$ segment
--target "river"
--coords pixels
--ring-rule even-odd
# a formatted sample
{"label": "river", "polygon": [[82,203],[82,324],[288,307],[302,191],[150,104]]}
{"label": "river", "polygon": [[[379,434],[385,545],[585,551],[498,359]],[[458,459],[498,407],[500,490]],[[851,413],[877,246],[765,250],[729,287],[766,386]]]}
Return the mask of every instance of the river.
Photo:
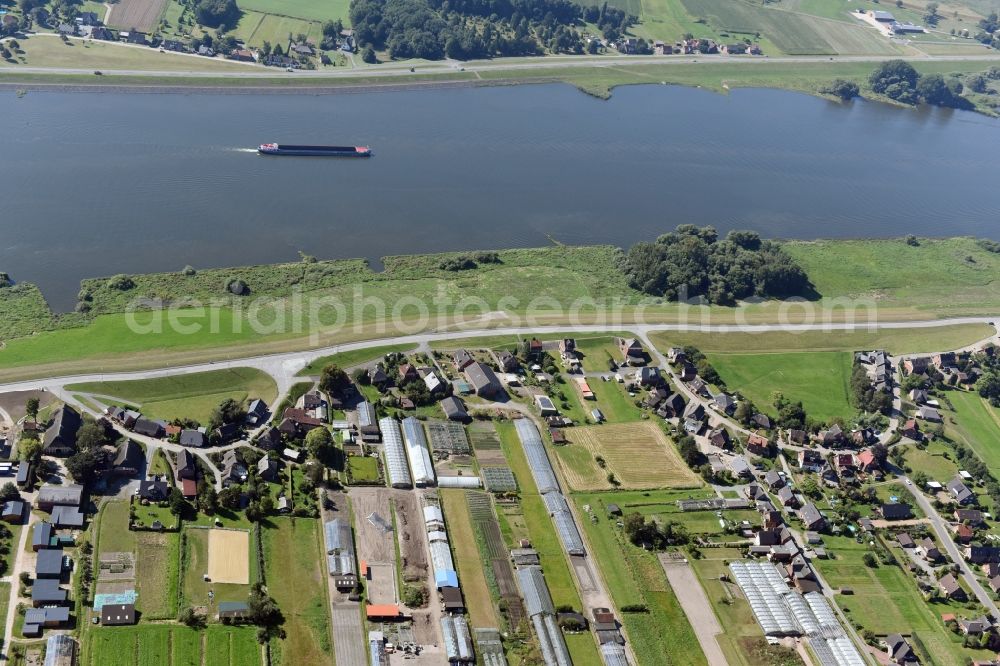
{"label": "river", "polygon": [[[55,309],[72,309],[81,277],[296,260],[299,249],[321,258],[366,257],[450,250],[544,245],[551,239],[570,244],[611,243],[624,246],[687,223],[754,229],[769,237],[807,238],[918,235],[970,235],[1000,238],[1000,193],[993,170],[1000,141],[1000,121],[967,112],[905,110],[861,101],[843,105],[783,90],[737,90],[726,96],[696,89],[656,85],[618,88],[609,101],[594,99],[564,84],[322,95],[211,95],[30,92],[19,98],[10,91],[0,95],[4,131],[0,140],[0,269],[18,280],[37,282]],[[369,160],[261,157],[250,149],[268,142],[370,144],[376,156]]]}

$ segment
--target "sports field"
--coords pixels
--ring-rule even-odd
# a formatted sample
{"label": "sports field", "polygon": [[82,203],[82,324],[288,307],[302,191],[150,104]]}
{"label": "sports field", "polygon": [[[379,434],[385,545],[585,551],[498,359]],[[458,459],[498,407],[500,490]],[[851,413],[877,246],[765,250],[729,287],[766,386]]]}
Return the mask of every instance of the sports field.
{"label": "sports field", "polygon": [[708,354],[708,358],[726,384],[727,390],[737,392],[754,403],[757,408],[773,415],[772,394],[778,390],[789,400],[802,402],[807,414],[824,421],[829,421],[837,417],[849,418],[855,411],[849,401],[849,389],[853,355],[848,352],[798,352],[800,353],[752,354]]}
{"label": "sports field", "polygon": [[[590,459],[589,467],[576,464],[563,464],[564,472],[567,482],[573,490],[599,490],[611,487],[606,478],[607,472],[612,472],[626,489],[699,487],[702,482],[684,463],[671,442],[656,424],[646,421],[639,422],[574,428],[571,434],[572,445],[588,452]],[[594,461],[594,456],[602,456],[606,462],[607,470],[601,470]]]}
{"label": "sports field", "polygon": [[208,550],[208,575],[213,582],[245,585],[249,583],[249,533],[242,531],[211,529],[209,533]]}
{"label": "sports field", "polygon": [[[182,592],[185,604],[193,606],[208,606],[225,601],[245,601],[249,592],[249,587],[244,584],[225,584],[214,580],[204,581],[204,575],[208,573],[210,532],[215,530],[191,528],[184,528],[184,555],[182,577]],[[208,596],[211,590],[213,597]],[[251,574],[251,580],[256,577]]]}
{"label": "sports field", "polygon": [[117,398],[127,403],[139,406],[144,416],[169,420],[176,418],[188,418],[207,423],[212,412],[224,399],[232,398],[242,402],[249,397],[259,397],[269,404],[276,398],[277,388],[273,379],[261,371],[250,368],[236,368],[231,369],[134,381],[89,382],[73,385],[72,390]]}

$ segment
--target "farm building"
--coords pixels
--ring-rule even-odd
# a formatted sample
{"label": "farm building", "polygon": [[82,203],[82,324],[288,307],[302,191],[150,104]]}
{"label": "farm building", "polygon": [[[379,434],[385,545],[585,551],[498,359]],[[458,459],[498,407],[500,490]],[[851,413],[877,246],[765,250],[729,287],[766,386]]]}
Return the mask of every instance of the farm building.
{"label": "farm building", "polygon": [[428,505],[423,508],[425,526],[428,532],[443,531],[445,530],[443,514],[439,506],[433,505]]}
{"label": "farm building", "polygon": [[555,609],[540,567],[529,566],[517,569],[518,582],[525,602],[525,609],[532,622],[538,637],[543,659],[547,666],[570,666],[572,662],[560,628],[556,622]]}
{"label": "farm building", "polygon": [[474,631],[476,644],[483,658],[484,666],[507,666],[507,661],[503,651],[503,645],[500,634],[496,629],[488,628],[476,628]]}
{"label": "farm building", "polygon": [[543,442],[535,425],[529,419],[518,419],[514,423],[521,442],[539,494],[543,494],[560,490],[551,464],[544,449]]}
{"label": "farm building", "polygon": [[385,642],[384,634],[379,631],[370,631],[368,634],[370,661],[371,666],[388,666],[389,662],[387,653],[385,647]]}
{"label": "farm building", "polygon": [[602,644],[600,648],[601,656],[605,666],[628,666],[628,663],[624,647],[616,643],[612,642]]}
{"label": "farm building", "polygon": [[376,443],[380,441],[380,420],[378,422],[374,406],[370,402],[364,401],[358,405],[357,409],[358,425],[362,440],[366,442]]}
{"label": "farm building", "polygon": [[64,634],[54,634],[47,639],[46,645],[44,666],[72,666],[75,660],[76,655],[77,643],[71,636]]}
{"label": "farm building", "polygon": [[47,485],[42,486],[36,497],[36,504],[38,508],[44,511],[51,511],[52,507],[57,505],[72,506],[78,507],[82,500],[83,486],[74,484],[68,485]]}
{"label": "farm building", "polygon": [[483,485],[478,476],[440,476],[437,480],[437,486],[444,488],[459,488],[470,489],[479,488]]}
{"label": "farm building", "polygon": [[134,604],[104,604],[101,608],[101,623],[106,626],[133,625],[136,621],[135,608]]}
{"label": "farm building", "polygon": [[335,578],[335,584],[338,589],[353,589],[357,583],[357,572],[355,564],[355,555],[352,531],[349,523],[338,518],[324,523],[324,533],[329,575]]}
{"label": "farm building", "polygon": [[543,495],[543,499],[549,514],[553,519],[557,533],[564,548],[570,555],[585,555],[585,550],[583,541],[565,497],[561,493],[554,492]]}
{"label": "farm building", "polygon": [[446,655],[449,662],[471,662],[475,661],[469,628],[464,616],[458,615],[456,616],[443,616],[440,621]]}
{"label": "farm building", "polygon": [[393,417],[385,417],[378,422],[382,432],[385,457],[385,463],[390,485],[397,488],[406,488],[412,486],[412,481],[408,467],[402,434],[398,423]]}
{"label": "farm building", "polygon": [[438,589],[446,587],[458,587],[458,579],[446,533],[441,530],[428,533],[429,550],[431,557],[431,562],[434,573],[435,583]]}
{"label": "farm building", "polygon": [[406,453],[412,473],[412,479],[417,488],[435,484],[435,475],[433,466],[430,456],[422,423],[414,417],[407,417],[402,421]]}
{"label": "farm building", "polygon": [[452,421],[465,422],[469,420],[469,416],[465,405],[460,398],[454,396],[450,396],[442,400],[440,404],[447,418]]}

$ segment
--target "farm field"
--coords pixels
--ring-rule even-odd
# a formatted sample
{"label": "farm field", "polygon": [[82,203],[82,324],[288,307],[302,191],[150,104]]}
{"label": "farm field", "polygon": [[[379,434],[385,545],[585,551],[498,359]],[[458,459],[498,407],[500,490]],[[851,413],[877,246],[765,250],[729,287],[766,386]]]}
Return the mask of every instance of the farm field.
{"label": "farm field", "polygon": [[320,22],[340,18],[346,27],[350,25],[348,0],[244,0],[240,5],[240,9],[281,16],[285,16]]}
{"label": "farm field", "polygon": [[14,70],[22,64],[31,67],[45,67],[83,69],[114,69],[195,72],[212,71],[247,71],[251,67],[230,61],[160,52],[155,49],[143,47],[131,47],[107,42],[74,40],[64,43],[56,37],[36,35],[28,38],[18,40],[25,53],[23,63],[19,56],[17,63],[0,60],[0,71]]}
{"label": "farm field", "polygon": [[849,418],[856,411],[850,404],[850,378],[854,356],[849,352],[801,352],[797,353],[756,353],[750,354],[708,353],[707,357],[725,383],[728,390],[737,392],[754,403],[761,410],[774,416],[772,394],[779,390],[789,401],[802,401],[807,414],[826,422],[838,417]]}
{"label": "farm field", "polygon": [[[666,664],[670,666],[693,666],[706,663],[692,628],[664,574],[656,555],[628,544],[619,529],[606,518],[606,502],[620,503],[624,511],[630,503],[650,501],[645,493],[603,493],[598,495],[575,495],[573,499],[581,511],[584,505],[589,504],[598,521],[585,520],[581,522],[592,549],[591,557],[600,567],[609,592],[618,608],[632,604],[645,604],[649,609],[649,613],[621,613],[619,617],[626,630],[639,663]],[[663,492],[654,495],[665,503],[675,497],[704,496],[706,492],[684,493]]]}
{"label": "farm field", "polygon": [[320,23],[287,16],[280,16],[253,11],[243,11],[236,27],[233,32],[234,36],[252,46],[262,46],[266,40],[273,45],[280,44],[283,49],[288,46],[288,35],[305,34],[308,39],[318,44],[322,38],[322,31]]}
{"label": "farm field", "polygon": [[260,650],[252,627],[210,626],[204,633],[180,625],[154,624],[108,628],[90,627],[83,633],[80,663],[84,666],[134,666],[138,664],[164,666],[253,666],[260,663]]}
{"label": "farm field", "polygon": [[[611,488],[606,478],[607,472],[613,472],[624,489],[701,487],[701,481],[682,461],[673,445],[657,425],[647,420],[633,423],[578,427],[568,434],[573,446],[579,447],[589,452],[593,471],[586,472],[579,454],[573,454],[577,464],[567,465],[564,471],[568,483],[573,490],[595,490]],[[608,471],[600,470],[593,458],[599,455],[605,459]],[[556,447],[557,455],[567,447]]]}
{"label": "farm field", "polygon": [[975,652],[962,647],[959,638],[946,629],[939,618],[940,612],[949,612],[954,609],[946,605],[926,605],[914,582],[900,567],[881,565],[875,568],[866,567],[861,560],[868,550],[867,546],[846,537],[823,537],[828,551],[835,555],[834,559],[813,561],[832,588],[851,587],[854,595],[837,595],[835,599],[851,620],[881,636],[896,632],[916,635],[934,663],[951,666],[967,663],[969,659],[986,659],[984,651]]}
{"label": "farm field", "polygon": [[[208,606],[212,603],[217,604],[224,601],[245,601],[249,593],[249,585],[220,583],[216,580],[206,582],[203,577],[209,570],[209,541],[212,530],[195,528],[185,528],[184,533],[185,540],[184,567],[182,583],[185,603],[194,606]],[[210,601],[208,594],[211,589],[215,597]],[[211,607],[209,615],[213,615]]]}
{"label": "farm field", "polygon": [[270,594],[278,604],[286,619],[284,626],[287,638],[272,642],[276,663],[291,666],[295,664],[325,665],[332,666],[334,662],[328,611],[324,563],[320,556],[318,521],[312,519],[292,518],[275,518],[263,528],[263,540],[268,588]]}
{"label": "farm field", "polygon": [[136,532],[136,587],[138,594],[137,607],[145,619],[174,619],[177,614],[179,557],[179,535],[175,533]]}
{"label": "farm field", "polygon": [[133,29],[147,33],[153,30],[158,23],[167,0],[120,0],[113,5],[107,17],[107,25],[110,27],[125,30]]}
{"label": "farm field", "polygon": [[299,372],[296,376],[306,376],[319,375],[325,366],[334,364],[344,369],[348,369],[380,358],[387,354],[395,352],[410,352],[416,348],[416,344],[393,344],[337,353],[319,358],[309,364]]}
{"label": "farm field", "polygon": [[446,522],[454,547],[456,564],[472,627],[499,627],[499,622],[484,572],[484,567],[489,565],[482,561],[477,543],[477,537],[472,524],[465,490],[443,489],[439,491],[443,507]]}
{"label": "farm field", "polygon": [[704,18],[716,31],[752,36],[758,33],[767,38],[780,51],[789,55],[871,54],[888,55],[900,53],[887,39],[859,23],[855,25],[753,4],[740,0],[681,0],[689,15],[698,18]]}
{"label": "farm field", "polygon": [[1000,449],[997,445],[997,439],[1000,434],[1000,411],[992,407],[976,393],[954,391],[947,394],[955,410],[953,426],[950,422],[946,429],[955,431],[985,463],[995,475],[1000,473]]}
{"label": "farm field", "polygon": [[236,368],[223,370],[142,380],[80,383],[73,385],[71,390],[115,397],[131,404],[139,406],[144,416],[169,420],[176,418],[189,418],[204,423],[208,421],[213,410],[225,399],[232,398],[242,402],[252,397],[259,397],[270,405],[276,397],[277,387],[272,378],[259,370],[248,368]]}

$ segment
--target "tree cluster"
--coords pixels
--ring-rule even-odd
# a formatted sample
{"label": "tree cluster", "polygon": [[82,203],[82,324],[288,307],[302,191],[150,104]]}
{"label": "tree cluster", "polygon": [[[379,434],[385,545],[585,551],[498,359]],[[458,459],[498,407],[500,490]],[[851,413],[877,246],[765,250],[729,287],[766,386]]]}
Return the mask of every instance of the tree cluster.
{"label": "tree cluster", "polygon": [[860,90],[857,83],[839,78],[834,80],[827,85],[821,88],[820,92],[827,94],[833,95],[844,101],[848,101],[859,96]]}
{"label": "tree cluster", "polygon": [[216,28],[227,26],[234,26],[238,23],[240,12],[235,0],[198,0],[194,6],[195,17],[198,23],[205,26]]}
{"label": "tree cluster", "polygon": [[[356,39],[363,46],[362,57],[365,62],[375,62],[375,49],[385,49],[395,59],[419,57],[434,60],[446,57],[461,60],[486,57],[536,55],[547,49],[553,52],[584,53],[583,40],[576,27],[581,24],[583,10],[579,5],[568,0],[351,0],[350,16]],[[615,16],[614,10],[607,10],[608,22]]]}
{"label": "tree cluster", "polygon": [[921,75],[906,61],[897,59],[884,62],[873,71],[869,78],[869,82],[874,92],[884,95],[896,101],[906,104],[916,104],[922,102],[930,105],[963,109],[972,107],[971,103],[961,95],[964,88],[962,82],[955,78],[946,79],[939,74]]}
{"label": "tree cluster", "polygon": [[757,233],[748,231],[731,231],[721,241],[715,228],[685,224],[677,227],[675,231],[658,237],[655,242],[640,242],[630,248],[626,255],[623,268],[631,286],[645,293],[675,300],[701,297],[714,304],[733,304],[738,299],[750,297],[783,297],[806,294],[811,287],[806,272],[776,243],[761,239]]}
{"label": "tree cluster", "polygon": [[669,546],[683,545],[689,542],[689,536],[685,527],[681,524],[671,521],[658,522],[652,519],[646,519],[640,513],[634,512],[625,516],[623,522],[626,536],[632,544],[657,550],[661,550]]}
{"label": "tree cluster", "polygon": [[854,406],[861,411],[871,413],[879,413],[887,415],[892,411],[892,398],[891,394],[875,389],[863,366],[856,363],[853,367],[850,383],[851,387],[851,395]]}

